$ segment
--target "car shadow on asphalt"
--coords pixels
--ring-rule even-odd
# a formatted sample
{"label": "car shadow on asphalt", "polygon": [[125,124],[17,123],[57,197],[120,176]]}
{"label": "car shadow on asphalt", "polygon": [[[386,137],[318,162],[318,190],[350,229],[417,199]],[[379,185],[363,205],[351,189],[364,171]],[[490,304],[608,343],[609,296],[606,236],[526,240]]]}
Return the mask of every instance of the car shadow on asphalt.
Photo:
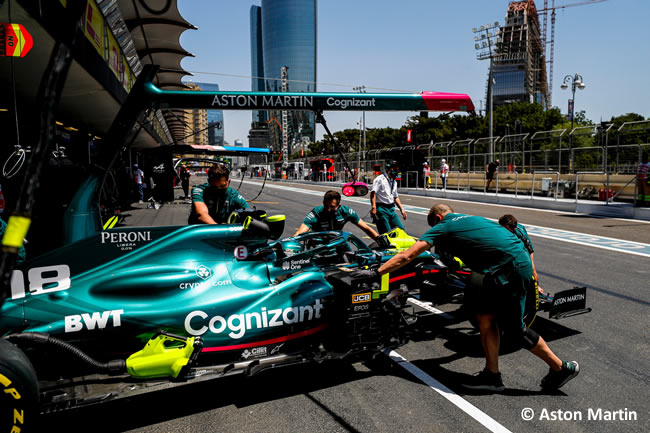
{"label": "car shadow on asphalt", "polygon": [[[465,388],[463,384],[471,381],[474,375],[460,372],[453,371],[442,366],[450,361],[450,357],[441,357],[443,358],[427,359],[410,362],[436,381],[461,396],[466,395],[490,395],[495,394],[516,397],[541,395],[566,396],[566,394],[559,390],[550,391],[541,389],[536,390],[513,388],[507,388],[502,391],[498,391],[477,390]],[[394,372],[394,374],[406,380],[417,383],[423,383],[422,381],[402,368]],[[438,388],[437,383],[432,383],[428,385]]]}
{"label": "car shadow on asphalt", "polygon": [[[470,381],[473,375],[450,370],[442,366],[467,357],[474,358],[484,358],[479,332],[467,322],[463,323],[468,317],[459,310],[446,319],[436,316],[428,316],[425,321],[419,321],[415,332],[412,336],[412,341],[425,341],[438,338],[446,340],[443,346],[453,353],[443,357],[413,361],[412,363],[430,376],[460,395],[475,395],[498,394],[512,396],[525,396],[542,395],[565,396],[564,392],[557,390],[535,390],[508,388],[500,392],[483,391],[464,388],[462,384]],[[537,317],[531,328],[535,330],[548,342],[579,334],[580,332],[545,318]],[[500,355],[504,355],[522,350],[514,339],[503,334],[500,349]],[[403,369],[396,369],[393,373],[406,380],[421,383],[419,379]]]}
{"label": "car shadow on asphalt", "polygon": [[566,327],[557,321],[544,318],[538,316],[530,327],[537,332],[548,342],[557,340],[580,334],[582,333],[577,330]]}
{"label": "car shadow on asphalt", "polygon": [[[446,340],[444,347],[462,356],[475,357],[484,357],[483,350],[481,344],[479,331],[467,321],[467,316],[460,307],[446,318],[438,316],[428,316],[420,318],[416,324],[410,340],[415,342],[428,341],[438,338]],[[548,342],[557,340],[580,334],[580,331],[566,327],[557,321],[544,318],[537,315],[531,327]],[[502,335],[500,353],[503,355],[520,350],[517,344],[517,337],[510,334]]]}
{"label": "car shadow on asphalt", "polygon": [[[240,408],[309,393],[377,375],[382,368],[371,368],[360,371],[350,362],[333,360],[321,363],[309,363],[264,371],[252,377],[237,375],[184,386],[104,403],[98,405],[40,416],[39,425],[43,428],[34,431],[46,431],[46,426],[65,425],[67,432],[88,432],[91,425],[93,433],[127,431],[227,407],[233,405]],[[119,416],[106,416],[106,414],[119,414]]]}

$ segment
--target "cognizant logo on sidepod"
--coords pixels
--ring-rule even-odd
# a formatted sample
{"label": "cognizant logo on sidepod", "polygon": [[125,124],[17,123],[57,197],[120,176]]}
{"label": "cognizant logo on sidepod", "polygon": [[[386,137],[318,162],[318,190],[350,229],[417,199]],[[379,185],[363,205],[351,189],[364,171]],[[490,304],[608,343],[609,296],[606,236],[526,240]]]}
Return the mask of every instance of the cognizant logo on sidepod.
{"label": "cognizant logo on sidepod", "polygon": [[275,327],[319,319],[324,306],[318,298],[313,305],[308,305],[269,310],[263,306],[260,312],[254,312],[242,314],[234,314],[227,317],[217,316],[210,317],[207,313],[199,310],[193,311],[186,316],[184,323],[185,329],[190,335],[199,336],[209,331],[215,334],[220,334],[229,329],[228,335],[234,339],[240,339],[245,335],[247,330]]}

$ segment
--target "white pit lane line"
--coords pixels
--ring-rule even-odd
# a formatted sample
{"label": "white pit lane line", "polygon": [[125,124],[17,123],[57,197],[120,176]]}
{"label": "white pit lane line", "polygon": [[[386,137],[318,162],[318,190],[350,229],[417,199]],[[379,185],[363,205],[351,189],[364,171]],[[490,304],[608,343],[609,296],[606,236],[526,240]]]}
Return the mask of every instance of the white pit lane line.
{"label": "white pit lane line", "polygon": [[508,429],[460,396],[432,377],[411,363],[392,349],[387,349],[383,352],[389,358],[446,399],[462,410],[482,425],[492,432],[511,433]]}
{"label": "white pit lane line", "polygon": [[[585,246],[650,258],[650,244],[629,241],[582,233],[566,231],[552,228],[530,225],[526,224],[525,226],[530,236],[536,236],[558,241],[577,244]],[[274,188],[322,197],[323,192],[310,190],[294,187],[270,185],[267,183],[266,187]],[[427,216],[429,210],[421,207],[406,205],[402,205],[407,212]],[[342,196],[342,201],[347,201],[370,205],[369,199]]]}

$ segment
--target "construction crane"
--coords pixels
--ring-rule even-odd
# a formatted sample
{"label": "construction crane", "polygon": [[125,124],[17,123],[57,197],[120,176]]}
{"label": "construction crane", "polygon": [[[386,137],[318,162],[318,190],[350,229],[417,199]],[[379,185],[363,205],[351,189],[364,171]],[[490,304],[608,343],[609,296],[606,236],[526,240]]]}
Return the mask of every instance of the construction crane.
{"label": "construction crane", "polygon": [[269,124],[274,121],[278,126],[281,131],[284,132],[284,131],[281,125],[275,116],[274,116],[265,123]]}
{"label": "construction crane", "polygon": [[548,6],[549,0],[544,0],[544,8],[537,10],[538,16],[543,13],[544,14],[542,30],[542,41],[545,59],[546,57],[547,33],[547,27],[548,11],[551,11],[551,35],[549,43],[550,45],[549,68],[548,81],[547,105],[550,109],[552,105],[553,71],[554,51],[555,29],[556,9],[562,9],[570,7],[579,6],[603,2],[608,0],[591,0],[557,6],[555,6],[555,0],[552,0],[551,7]]}
{"label": "construction crane", "polygon": [[[279,128],[281,132],[283,137],[284,137],[284,129],[278,120],[275,116],[274,116],[265,123],[269,124],[274,121],[277,125]],[[284,156],[284,150],[283,148],[280,152],[280,156],[278,159],[278,163]]]}

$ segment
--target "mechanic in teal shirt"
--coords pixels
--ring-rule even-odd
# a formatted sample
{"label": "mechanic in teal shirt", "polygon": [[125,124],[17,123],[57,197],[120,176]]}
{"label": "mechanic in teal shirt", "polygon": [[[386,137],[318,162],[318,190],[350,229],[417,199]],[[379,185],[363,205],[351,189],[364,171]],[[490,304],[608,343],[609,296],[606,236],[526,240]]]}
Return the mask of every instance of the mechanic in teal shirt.
{"label": "mechanic in teal shirt", "polygon": [[346,223],[350,222],[356,225],[373,239],[376,240],[379,234],[361,219],[353,209],[345,205],[340,205],[341,195],[336,191],[330,190],[325,193],[323,200],[323,205],[314,208],[308,213],[300,227],[293,236],[296,236],[311,230],[318,232],[323,231],[341,231]]}
{"label": "mechanic in teal shirt", "polygon": [[236,210],[250,208],[245,199],[236,191],[229,186],[230,182],[229,178],[230,170],[223,164],[219,164],[209,169],[208,174],[208,183],[194,187],[192,193],[192,206],[190,215],[188,221],[189,224],[221,224],[226,223],[231,213]]}
{"label": "mechanic in teal shirt", "polygon": [[519,238],[528,252],[530,257],[533,271],[533,275],[536,281],[539,282],[539,280],[534,261],[534,247],[525,227],[518,223],[517,219],[512,214],[506,214],[499,218],[498,223]]}
{"label": "mechanic in teal shirt", "polygon": [[397,254],[378,269],[379,274],[390,273],[407,264],[423,252],[435,245],[437,254],[441,250],[461,259],[475,273],[469,283],[478,280],[478,296],[468,301],[477,317],[486,359],[485,369],[478,375],[472,377],[463,385],[467,388],[500,391],[505,389],[499,371],[498,360],[500,341],[500,333],[497,322],[513,327],[518,332],[521,345],[546,362],[550,368],[549,373],[542,380],[541,386],[546,389],[558,389],[579,373],[579,364],[574,361],[562,361],[553,353],[541,336],[524,325],[523,318],[526,294],[533,283],[532,265],[527,250],[519,239],[499,224],[481,217],[454,213],[447,204],[437,204],[430,209],[427,222],[432,226],[409,250]]}

